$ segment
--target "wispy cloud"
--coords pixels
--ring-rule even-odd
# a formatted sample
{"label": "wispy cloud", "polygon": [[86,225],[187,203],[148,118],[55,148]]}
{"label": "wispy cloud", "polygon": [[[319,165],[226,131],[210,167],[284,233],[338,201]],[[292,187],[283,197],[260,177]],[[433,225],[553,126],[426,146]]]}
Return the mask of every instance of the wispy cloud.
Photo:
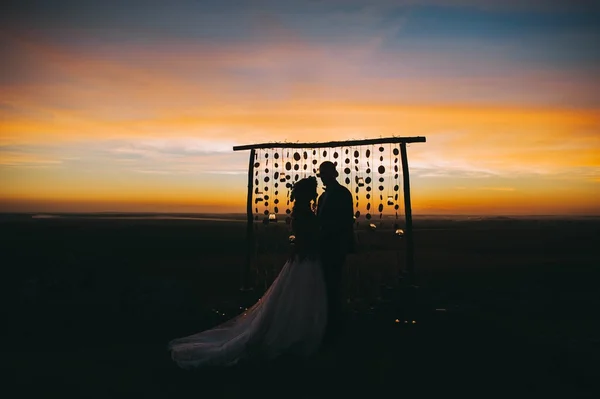
{"label": "wispy cloud", "polygon": [[492,191],[500,191],[511,192],[516,190],[515,188],[511,187],[480,187],[479,190]]}

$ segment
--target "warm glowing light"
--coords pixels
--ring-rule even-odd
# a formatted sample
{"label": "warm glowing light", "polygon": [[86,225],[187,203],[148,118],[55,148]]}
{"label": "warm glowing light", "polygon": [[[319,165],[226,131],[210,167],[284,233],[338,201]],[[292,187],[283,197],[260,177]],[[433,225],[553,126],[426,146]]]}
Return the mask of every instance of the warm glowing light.
{"label": "warm glowing light", "polygon": [[398,323],[400,322],[399,319],[396,319],[395,322]]}

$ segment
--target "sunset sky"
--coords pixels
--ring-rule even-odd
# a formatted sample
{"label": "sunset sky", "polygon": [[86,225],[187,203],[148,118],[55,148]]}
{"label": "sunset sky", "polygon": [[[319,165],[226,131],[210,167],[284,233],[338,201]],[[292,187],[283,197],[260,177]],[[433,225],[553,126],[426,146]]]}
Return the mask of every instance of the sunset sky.
{"label": "sunset sky", "polygon": [[427,143],[411,144],[408,151],[415,214],[558,214],[600,215],[600,9],[590,1],[403,0],[371,1],[340,0],[306,1],[92,1],[21,1],[0,11],[0,212],[98,212],[109,211],[172,212],[245,212],[247,152],[232,152],[233,145],[278,141],[321,141],[400,136],[427,136]]}

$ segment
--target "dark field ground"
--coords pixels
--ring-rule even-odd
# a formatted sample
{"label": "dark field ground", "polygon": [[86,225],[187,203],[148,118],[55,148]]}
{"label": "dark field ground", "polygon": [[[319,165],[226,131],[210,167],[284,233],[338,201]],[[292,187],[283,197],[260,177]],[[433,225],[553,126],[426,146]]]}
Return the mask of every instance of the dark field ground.
{"label": "dark field ground", "polygon": [[283,264],[287,249],[285,225],[279,225],[259,234],[262,254],[251,277],[255,292],[240,293],[240,266],[244,259],[245,223],[233,221],[72,219],[32,219],[28,216],[2,216],[0,224],[4,334],[2,356],[5,397],[207,397],[327,397],[545,397],[599,397],[600,355],[600,222],[599,218],[519,220],[505,219],[460,221],[415,219],[415,254],[419,287],[411,290],[395,282],[396,268],[403,265],[404,243],[383,226],[375,232],[360,231],[361,251],[349,259],[347,276],[348,308],[348,329],[334,354],[323,355],[304,363],[288,359],[258,367],[239,367],[224,371],[184,372],[173,366],[165,347],[169,340],[214,326],[255,301]]}

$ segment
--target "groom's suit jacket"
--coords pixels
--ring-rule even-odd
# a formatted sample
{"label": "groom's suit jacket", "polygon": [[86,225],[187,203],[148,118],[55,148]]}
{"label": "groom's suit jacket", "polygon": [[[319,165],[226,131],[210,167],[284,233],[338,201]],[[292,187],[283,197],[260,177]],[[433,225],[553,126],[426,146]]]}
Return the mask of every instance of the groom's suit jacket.
{"label": "groom's suit jacket", "polygon": [[324,193],[318,198],[317,207],[317,212],[320,228],[320,241],[325,251],[333,251],[345,254],[354,251],[354,238],[353,227],[354,223],[353,200],[352,195],[348,189],[336,182],[326,188]]}

